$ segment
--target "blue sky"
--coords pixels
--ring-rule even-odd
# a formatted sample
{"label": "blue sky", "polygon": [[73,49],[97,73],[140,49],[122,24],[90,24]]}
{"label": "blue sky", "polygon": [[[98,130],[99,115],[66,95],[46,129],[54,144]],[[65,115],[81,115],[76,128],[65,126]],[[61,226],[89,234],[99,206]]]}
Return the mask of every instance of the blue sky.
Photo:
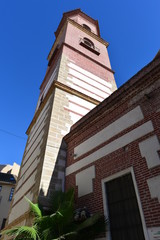
{"label": "blue sky", "polygon": [[153,59],[160,47],[160,17],[159,13],[160,7],[160,0],[136,0],[132,1],[126,0],[116,0],[112,1],[102,0],[27,0],[0,0],[0,84],[1,88],[0,101],[0,164],[11,164],[14,162],[20,163],[22,159],[25,143],[27,138],[25,132],[33,117],[39,93],[39,87],[44,77],[47,66],[47,56],[54,41],[54,33],[59,23],[64,12],[79,8],[92,17],[99,20],[100,30],[102,38],[109,42],[110,44],[108,49],[112,67],[115,71],[115,77],[118,87],[120,86],[144,66]]}

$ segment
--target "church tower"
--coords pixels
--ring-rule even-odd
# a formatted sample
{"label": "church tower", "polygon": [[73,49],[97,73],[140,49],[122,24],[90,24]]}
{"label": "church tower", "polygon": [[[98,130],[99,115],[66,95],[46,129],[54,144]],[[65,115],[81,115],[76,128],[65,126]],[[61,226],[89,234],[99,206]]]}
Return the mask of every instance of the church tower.
{"label": "church tower", "polygon": [[65,144],[62,139],[69,131],[71,126],[97,105],[116,90],[116,86],[114,76],[114,72],[111,67],[107,50],[108,43],[100,37],[98,21],[93,19],[84,13],[79,9],[62,14],[64,15],[55,33],[55,41],[48,56],[48,67],[43,81],[40,87],[40,93],[35,113],[32,121],[27,130],[28,139],[26,145],[24,153],[19,176],[8,220],[9,227],[17,225],[23,225],[27,224],[29,213],[29,207],[23,196],[25,196],[34,202],[41,201],[41,204],[55,190],[64,189],[65,169]]}

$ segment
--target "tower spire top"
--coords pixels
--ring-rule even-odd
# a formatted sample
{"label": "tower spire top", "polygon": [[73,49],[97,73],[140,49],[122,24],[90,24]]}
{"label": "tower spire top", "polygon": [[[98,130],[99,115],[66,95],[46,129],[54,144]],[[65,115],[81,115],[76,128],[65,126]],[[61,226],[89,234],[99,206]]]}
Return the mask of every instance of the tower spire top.
{"label": "tower spire top", "polygon": [[[74,16],[78,15],[82,17],[86,20],[90,22],[95,25],[96,25],[97,29],[97,35],[100,36],[100,31],[99,27],[98,20],[96,20],[89,16],[85,13],[79,8],[74,10],[73,10],[63,13],[63,16],[59,25],[56,31],[55,30],[55,35],[56,39],[59,33],[61,28],[65,22],[66,22],[67,18],[72,18]],[[77,20],[75,19],[73,20],[77,22]]]}

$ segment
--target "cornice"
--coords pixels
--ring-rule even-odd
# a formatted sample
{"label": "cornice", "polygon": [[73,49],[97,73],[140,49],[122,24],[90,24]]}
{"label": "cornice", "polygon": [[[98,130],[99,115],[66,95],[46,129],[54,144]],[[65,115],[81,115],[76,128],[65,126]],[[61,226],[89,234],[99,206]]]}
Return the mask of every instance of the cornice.
{"label": "cornice", "polygon": [[51,96],[52,91],[54,88],[54,83],[53,83],[50,88],[48,92],[43,100],[43,101],[37,111],[36,111],[34,116],[26,132],[27,135],[29,135],[29,134],[31,130],[31,129],[35,123],[41,112],[50,96]]}
{"label": "cornice", "polygon": [[54,89],[57,88],[81,98],[94,104],[97,105],[101,102],[97,100],[86,95],[65,85],[66,84],[61,83],[56,80],[52,83],[52,84],[50,88],[41,105],[35,114],[32,121],[31,122],[26,132],[26,133],[28,136],[30,132],[37,119],[39,116],[47,101],[51,95]]}
{"label": "cornice", "polygon": [[75,26],[92,37],[98,41],[103,44],[107,47],[109,46],[109,43],[103,39],[99,36],[94,33],[89,31],[79,24],[73,20],[68,18],[67,21],[68,22]]}
{"label": "cornice", "polygon": [[98,32],[98,36],[100,36],[100,32],[98,20],[96,20],[89,16],[85,13],[82,11],[81,10],[80,15],[84,17],[89,21],[92,21],[93,25],[95,23],[97,27]]}
{"label": "cornice", "polygon": [[16,183],[7,182],[1,181],[0,182],[1,186],[8,185],[15,187],[16,185]]}
{"label": "cornice", "polygon": [[99,27],[98,20],[96,20],[89,16],[85,13],[79,8],[80,9],[76,9],[68,12],[63,13],[63,16],[58,26],[56,31],[55,32],[55,36],[57,37],[62,26],[68,17],[69,18],[71,16],[79,15],[81,16],[88,21],[96,25],[98,32],[99,37],[100,35],[100,31]]}
{"label": "cornice", "polygon": [[61,82],[56,81],[55,83],[55,87],[56,87],[69,93],[77,96],[78,97],[79,97],[87,101],[89,101],[89,102],[94,104],[97,105],[101,102],[97,100],[82,93],[74,89],[70,88],[71,87],[64,85],[66,84],[59,83]]}

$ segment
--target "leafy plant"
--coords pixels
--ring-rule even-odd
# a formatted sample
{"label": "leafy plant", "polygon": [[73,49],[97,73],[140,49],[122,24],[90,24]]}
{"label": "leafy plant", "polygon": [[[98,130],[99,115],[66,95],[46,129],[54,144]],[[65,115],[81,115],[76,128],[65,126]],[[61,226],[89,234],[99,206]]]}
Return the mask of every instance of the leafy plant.
{"label": "leafy plant", "polygon": [[30,209],[34,216],[33,222],[32,226],[22,226],[3,231],[2,234],[6,234],[10,236],[14,237],[15,240],[19,240],[23,239],[24,240],[28,239],[33,240],[71,240],[69,239],[77,240],[84,239],[82,240],[88,239],[86,240],[92,239],[100,233],[105,231],[104,217],[100,214],[96,214],[88,218],[81,223],[74,221],[74,190],[70,189],[67,193],[59,192],[55,192],[52,201],[50,212],[48,215],[43,215],[38,205],[33,203],[28,199],[26,198],[30,205]]}

